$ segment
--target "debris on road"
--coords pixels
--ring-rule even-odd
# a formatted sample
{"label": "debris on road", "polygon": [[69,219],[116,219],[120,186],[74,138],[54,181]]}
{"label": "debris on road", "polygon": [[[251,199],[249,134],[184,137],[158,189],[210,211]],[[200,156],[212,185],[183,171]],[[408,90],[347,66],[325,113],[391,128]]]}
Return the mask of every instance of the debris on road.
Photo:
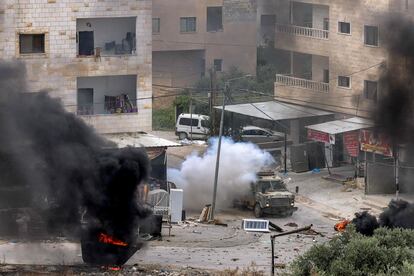
{"label": "debris on road", "polygon": [[286,264],[282,263],[275,263],[274,267],[275,265],[275,268],[284,269],[286,268]]}
{"label": "debris on road", "polygon": [[313,229],[308,229],[310,230],[302,231],[301,234],[307,235],[311,235],[315,236],[318,235],[322,237],[326,236],[325,235]]}
{"label": "debris on road", "polygon": [[285,224],[285,226],[294,227],[298,227],[298,225],[296,223],[292,222]]}
{"label": "debris on road", "polygon": [[269,222],[269,230],[279,232],[284,232],[284,230],[282,228],[275,224],[270,221]]}
{"label": "debris on road", "polygon": [[205,206],[202,211],[199,218],[198,222],[208,222],[210,216],[211,210],[211,205],[209,204]]}

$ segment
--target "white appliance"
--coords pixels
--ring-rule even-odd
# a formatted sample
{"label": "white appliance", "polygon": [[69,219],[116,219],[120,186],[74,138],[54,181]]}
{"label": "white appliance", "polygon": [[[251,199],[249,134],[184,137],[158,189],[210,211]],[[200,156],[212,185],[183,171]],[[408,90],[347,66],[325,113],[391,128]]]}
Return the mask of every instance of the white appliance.
{"label": "white appliance", "polygon": [[172,223],[177,223],[182,221],[183,200],[183,190],[181,189],[170,189],[170,195],[169,200],[171,220]]}

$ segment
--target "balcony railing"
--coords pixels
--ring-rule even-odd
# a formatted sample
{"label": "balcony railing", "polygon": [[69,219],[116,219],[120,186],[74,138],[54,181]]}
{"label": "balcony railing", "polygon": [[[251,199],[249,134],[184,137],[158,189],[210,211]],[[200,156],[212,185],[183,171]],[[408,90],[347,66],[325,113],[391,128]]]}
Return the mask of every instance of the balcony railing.
{"label": "balcony railing", "polygon": [[300,78],[297,78],[285,75],[276,74],[276,82],[285,86],[297,87],[299,88],[308,89],[317,92],[321,92],[328,93],[329,91],[329,83],[326,83],[309,80]]}
{"label": "balcony railing", "polygon": [[293,35],[309,37],[320,39],[328,39],[329,37],[329,31],[325,30],[311,28],[293,25],[288,25],[276,24],[276,31],[281,33],[285,33]]}

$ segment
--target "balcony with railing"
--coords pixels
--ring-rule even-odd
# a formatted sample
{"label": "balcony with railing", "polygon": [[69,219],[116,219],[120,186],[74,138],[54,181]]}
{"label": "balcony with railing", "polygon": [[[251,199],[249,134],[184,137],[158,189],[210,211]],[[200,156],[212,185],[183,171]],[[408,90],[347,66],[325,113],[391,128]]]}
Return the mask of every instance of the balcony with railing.
{"label": "balcony with railing", "polygon": [[304,89],[307,89],[315,92],[328,93],[329,91],[329,83],[320,82],[306,79],[293,77],[286,75],[276,74],[276,83],[277,85],[293,87]]}
{"label": "balcony with railing", "polygon": [[327,30],[318,29],[312,28],[293,25],[287,24],[289,25],[280,24],[276,24],[276,32],[280,33],[284,33],[292,35],[307,37],[319,39],[323,39],[327,40],[329,37],[329,31]]}

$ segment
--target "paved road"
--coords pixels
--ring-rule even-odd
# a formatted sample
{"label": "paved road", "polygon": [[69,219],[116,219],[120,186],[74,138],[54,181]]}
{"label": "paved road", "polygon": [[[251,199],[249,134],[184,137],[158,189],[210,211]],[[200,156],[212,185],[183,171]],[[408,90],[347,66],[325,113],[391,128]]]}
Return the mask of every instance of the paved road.
{"label": "paved road", "polygon": [[[129,264],[140,263],[150,264],[154,263],[215,269],[246,267],[253,263],[260,269],[268,271],[270,267],[270,234],[254,233],[247,233],[240,228],[242,218],[251,217],[251,212],[234,211],[220,212],[218,217],[230,225],[226,227],[191,223],[182,225],[175,225],[172,230],[172,236],[168,237],[165,232],[164,241],[154,241],[147,244],[146,248],[138,252],[130,259]],[[78,243],[63,242],[59,243],[42,243],[4,242],[0,247],[0,255],[2,262],[11,264],[82,264],[80,247]],[[281,237],[276,240],[277,263],[289,263],[297,256],[314,244],[324,241],[334,234],[332,229],[334,222],[322,216],[317,212],[306,207],[299,206],[299,210],[290,218],[269,218],[273,222],[287,230],[295,229],[284,225],[290,222],[294,222],[299,226],[313,224],[316,231],[323,233],[325,237],[301,234]]]}
{"label": "paved road", "polygon": [[[168,237],[165,232],[163,241],[153,241],[148,243],[145,249],[140,250],[130,259],[129,264],[140,263],[150,264],[155,263],[215,269],[246,267],[254,263],[259,268],[266,271],[270,271],[270,233],[249,233],[240,229],[242,218],[252,218],[252,211],[227,210],[218,212],[218,217],[224,222],[228,223],[228,227],[197,224],[193,222],[173,226],[172,236]],[[312,224],[315,230],[323,234],[323,236],[317,235],[296,234],[277,238],[276,245],[277,263],[288,264],[296,257],[304,252],[313,245],[325,241],[334,235],[333,226],[337,221],[331,213],[337,211],[341,214],[354,211],[355,207],[351,203],[362,191],[343,192],[340,184],[325,181],[320,178],[323,173],[317,175],[309,173],[305,174],[289,174],[292,180],[289,186],[293,191],[296,185],[300,187],[298,211],[288,218],[267,218],[287,230],[295,229],[285,224],[293,222],[299,227]],[[0,241],[0,258],[3,263],[38,264],[82,264],[80,247],[78,243],[61,242],[57,243],[32,243]],[[168,165],[175,168],[179,167],[185,155],[191,153],[194,149],[200,152],[204,151],[206,146],[193,146],[169,149]]]}

